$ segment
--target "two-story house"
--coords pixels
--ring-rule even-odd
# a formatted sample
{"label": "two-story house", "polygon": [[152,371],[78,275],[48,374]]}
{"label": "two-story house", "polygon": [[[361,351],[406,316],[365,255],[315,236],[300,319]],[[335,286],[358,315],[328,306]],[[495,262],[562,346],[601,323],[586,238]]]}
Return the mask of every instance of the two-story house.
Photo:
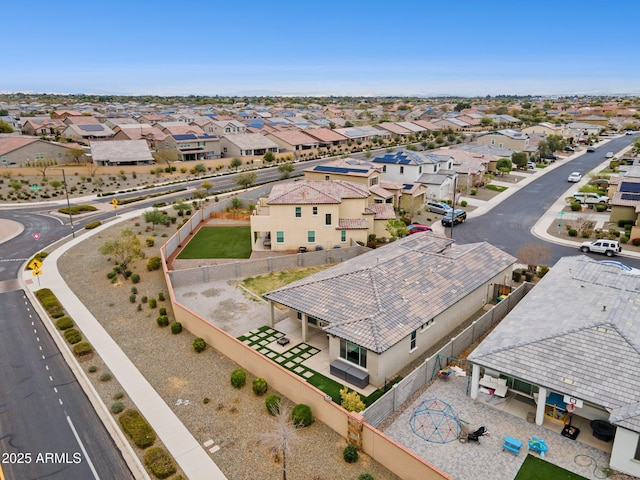
{"label": "two-story house", "polygon": [[195,161],[221,157],[220,139],[216,136],[207,134],[194,134],[188,133],[186,134],[180,134],[168,135],[161,143],[163,149],[170,149],[175,151],[180,154],[182,161]]}
{"label": "two-story house", "polygon": [[487,145],[496,146],[500,148],[506,148],[520,152],[526,151],[529,144],[529,135],[526,134],[518,130],[510,129],[504,129],[477,136],[476,143],[479,145]]}
{"label": "two-story house", "polygon": [[266,245],[275,251],[289,251],[327,249],[351,245],[354,241],[366,243],[370,234],[380,237],[388,236],[385,226],[388,219],[396,219],[392,204],[373,204],[369,201],[371,196],[368,186],[346,181],[304,181],[274,185],[268,197],[260,199],[251,217],[252,239],[257,242],[255,249],[262,249],[261,245]]}

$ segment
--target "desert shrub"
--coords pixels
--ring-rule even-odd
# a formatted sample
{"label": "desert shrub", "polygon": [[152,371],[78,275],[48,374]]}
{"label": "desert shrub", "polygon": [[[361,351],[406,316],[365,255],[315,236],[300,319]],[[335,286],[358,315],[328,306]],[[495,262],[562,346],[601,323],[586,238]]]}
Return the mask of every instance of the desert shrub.
{"label": "desert shrub", "polygon": [[640,246],[640,237],[639,237],[631,240],[632,245],[636,246]]}
{"label": "desert shrub", "polygon": [[230,382],[231,380],[231,385],[235,388],[240,388],[244,386],[246,381],[246,373],[247,372],[242,369],[237,369],[232,372]]}
{"label": "desert shrub", "polygon": [[130,303],[135,303],[136,301],[136,295],[134,294],[130,294],[129,299]]}
{"label": "desert shrub", "polygon": [[534,273],[529,271],[528,271],[526,272],[525,273],[525,278],[527,282],[531,282],[532,281],[534,277]]}
{"label": "desert shrub", "polygon": [[159,256],[153,256],[148,259],[147,264],[147,270],[150,271],[154,271],[160,269],[162,264],[161,259]]}
{"label": "desert shrub", "polygon": [[156,320],[159,327],[164,327],[169,325],[169,320],[167,315],[159,315]]}
{"label": "desert shrub", "polygon": [[263,378],[255,378],[252,383],[252,387],[254,394],[260,396],[265,394],[268,388],[268,386],[267,381]]}
{"label": "desert shrub", "polygon": [[64,310],[62,306],[53,292],[47,288],[37,290],[35,294],[45,309],[49,314],[53,318],[59,318],[64,316]]}
{"label": "desert shrub", "polygon": [[100,381],[105,382],[109,381],[113,378],[112,377],[111,373],[107,372],[101,374],[99,378]]}
{"label": "desert shrub", "polygon": [[79,357],[85,356],[91,354],[93,351],[92,346],[87,342],[78,342],[80,343],[75,344],[73,348],[73,351],[76,356]]}
{"label": "desert shrub", "polygon": [[73,345],[78,343],[82,340],[82,336],[81,334],[77,329],[73,328],[69,328],[69,329],[64,330],[64,335],[67,342]]}
{"label": "desert shrub", "polygon": [[141,303],[145,303],[145,305],[148,301],[148,299],[146,295],[145,295],[141,297]]}
{"label": "desert shrub", "polygon": [[462,200],[460,203],[461,207],[467,207],[468,203],[466,200]]}
{"label": "desert shrub", "polygon": [[158,300],[161,301],[165,301],[165,297],[163,292],[159,292],[158,295]]}
{"label": "desert shrub", "polygon": [[107,278],[112,280],[117,277],[117,272],[113,271],[111,271],[106,274]]}
{"label": "desert shrub", "polygon": [[363,473],[358,476],[358,480],[374,480],[374,478],[371,474],[367,473]]}
{"label": "desert shrub", "polygon": [[136,273],[135,273],[131,275],[131,279],[132,283],[136,284],[140,282],[140,275]]}
{"label": "desert shrub", "polygon": [[311,408],[307,405],[303,404],[298,404],[291,410],[291,418],[294,424],[298,428],[300,428],[308,426],[312,424],[314,420],[312,414]]}
{"label": "desert shrub", "polygon": [[124,397],[125,396],[124,392],[119,391],[114,394],[113,397],[114,400],[118,400]]}
{"label": "desert shrub", "polygon": [[124,408],[124,404],[122,402],[118,401],[117,401],[113,403],[112,404],[110,408],[110,409],[112,413],[117,414],[122,412]]}
{"label": "desert shrub", "polygon": [[548,273],[549,269],[549,267],[545,265],[540,265],[538,268],[537,272],[537,276],[540,278],[542,278]]}
{"label": "desert shrub", "polygon": [[171,325],[171,333],[173,334],[177,334],[181,333],[182,329],[182,324],[179,322],[172,322]]}
{"label": "desert shrub", "polygon": [[90,373],[94,373],[98,370],[97,366],[93,365],[92,365],[88,367],[87,371]]}
{"label": "desert shrub", "polygon": [[93,229],[101,225],[103,223],[100,221],[94,221],[86,224],[84,228],[87,229]]}
{"label": "desert shrub", "polygon": [[604,204],[596,204],[596,211],[599,212],[605,212],[607,210],[607,206]]}
{"label": "desert shrub", "polygon": [[149,308],[153,309],[157,307],[157,300],[154,298],[149,298],[148,300],[148,304]]}
{"label": "desert shrub", "polygon": [[74,326],[73,320],[69,317],[67,315],[56,320],[56,325],[59,330],[66,330]]}
{"label": "desert shrub", "polygon": [[610,228],[608,231],[608,235],[611,236],[615,237],[613,238],[618,238],[620,235],[620,231],[614,228]]}
{"label": "desert shrub", "polygon": [[137,294],[138,292],[138,291],[137,287],[133,286],[131,288],[131,293],[133,294]]}
{"label": "desert shrub", "polygon": [[365,409],[365,405],[360,396],[357,392],[353,391],[349,391],[349,388],[345,385],[340,391],[341,402],[341,406],[346,410],[352,412],[360,412]]}
{"label": "desert shrub", "polygon": [[620,243],[624,244],[628,243],[629,239],[629,237],[625,235],[621,235],[619,240],[620,242]]}
{"label": "desert shrub", "polygon": [[176,472],[176,466],[174,461],[170,454],[162,447],[154,447],[147,450],[144,455],[144,463],[146,465],[156,478],[161,479],[167,478]]}
{"label": "desert shrub", "polygon": [[626,226],[630,226],[634,225],[634,221],[632,220],[619,219],[617,223],[617,226],[621,228],[625,228]]}
{"label": "desert shrub", "polygon": [[166,307],[160,307],[159,310],[159,315],[167,315],[167,311]]}
{"label": "desert shrub", "polygon": [[568,235],[572,237],[576,237],[578,233],[577,230],[572,228],[568,230]]}
{"label": "desert shrub", "polygon": [[512,274],[512,280],[515,282],[520,282],[522,278],[522,272],[517,270],[514,270]]}
{"label": "desert shrub", "polygon": [[196,338],[192,343],[193,349],[198,353],[199,353],[205,350],[206,346],[206,342],[201,338]]}
{"label": "desert shrub", "polygon": [[137,447],[144,449],[150,446],[155,442],[156,436],[155,432],[141,414],[136,410],[132,409],[128,409],[121,414],[119,421],[124,431],[133,441]]}
{"label": "desert shrub", "polygon": [[470,195],[474,196],[477,195],[477,189],[474,188],[470,190]]}
{"label": "desert shrub", "polygon": [[581,204],[578,202],[572,202],[570,205],[570,209],[573,211],[580,211],[581,209]]}
{"label": "desert shrub", "polygon": [[146,246],[149,247],[153,247],[155,244],[155,239],[152,237],[147,237],[145,240]]}
{"label": "desert shrub", "polygon": [[277,394],[269,394],[265,399],[265,405],[268,413],[272,415],[276,415],[279,411],[281,399]]}
{"label": "desert shrub", "polygon": [[357,461],[359,456],[358,449],[353,445],[347,445],[343,451],[343,458],[345,462],[349,463],[353,463]]}

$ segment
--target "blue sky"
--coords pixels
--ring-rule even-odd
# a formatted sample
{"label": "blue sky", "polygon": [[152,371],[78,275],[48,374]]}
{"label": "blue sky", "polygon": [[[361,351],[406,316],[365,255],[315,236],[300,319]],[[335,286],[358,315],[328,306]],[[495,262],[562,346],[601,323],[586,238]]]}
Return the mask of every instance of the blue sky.
{"label": "blue sky", "polygon": [[640,67],[636,24],[640,11],[640,2],[623,0],[610,4],[593,0],[541,0],[537,2],[462,0],[456,2],[328,0],[260,1],[183,0],[179,2],[114,1],[100,2],[69,0],[63,3],[39,2],[28,4],[11,1],[2,7],[4,46],[0,55],[0,92],[83,93],[138,95],[412,95],[587,94],[620,93],[640,94]]}

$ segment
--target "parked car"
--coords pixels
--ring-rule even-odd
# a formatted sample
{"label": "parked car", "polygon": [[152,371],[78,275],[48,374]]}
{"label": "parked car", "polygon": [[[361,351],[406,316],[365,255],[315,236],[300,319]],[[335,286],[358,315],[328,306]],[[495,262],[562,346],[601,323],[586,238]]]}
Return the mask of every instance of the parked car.
{"label": "parked car", "polygon": [[574,148],[571,146],[565,146],[564,150],[568,152],[575,152],[575,148]]}
{"label": "parked car", "polygon": [[433,230],[430,226],[418,224],[411,224],[407,226],[407,231],[409,235],[422,232],[430,232]]}
{"label": "parked car", "polygon": [[527,164],[527,168],[530,170],[535,170],[537,166],[535,162],[531,161],[528,161]]}
{"label": "parked car", "polygon": [[614,154],[613,152],[608,152],[605,154],[605,158],[613,158]]}
{"label": "parked car", "polygon": [[586,150],[587,153],[592,153],[596,151],[595,148],[596,147],[588,147]]}
{"label": "parked car", "polygon": [[583,253],[587,253],[591,252],[604,254],[610,257],[621,252],[621,248],[619,242],[614,240],[601,239],[593,242],[583,242],[580,247],[580,249]]}
{"label": "parked car", "polygon": [[596,193],[592,192],[577,192],[573,194],[574,199],[579,203],[586,204],[599,204],[597,203],[605,204],[609,204],[609,198],[606,196],[600,195]]}
{"label": "parked car", "polygon": [[575,183],[579,182],[582,178],[582,176],[580,172],[572,172],[568,177],[568,182],[572,182]]}
{"label": "parked car", "polygon": [[450,226],[466,222],[467,212],[461,209],[457,209],[447,213],[442,219],[441,222],[443,226]]}
{"label": "parked car", "polygon": [[625,133],[625,135],[632,135],[636,132],[629,130],[628,129]]}
{"label": "parked car", "polygon": [[454,209],[446,203],[433,200],[428,200],[425,205],[429,212],[438,214],[443,215]]}
{"label": "parked car", "polygon": [[550,154],[546,154],[541,157],[542,159],[550,161],[554,161],[558,159],[558,156],[552,153]]}

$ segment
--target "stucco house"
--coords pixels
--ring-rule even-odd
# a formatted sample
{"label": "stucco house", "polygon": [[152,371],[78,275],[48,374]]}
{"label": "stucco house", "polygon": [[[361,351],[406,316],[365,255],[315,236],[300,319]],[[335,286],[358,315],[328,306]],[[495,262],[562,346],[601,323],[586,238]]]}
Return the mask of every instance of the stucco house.
{"label": "stucco house", "polygon": [[21,128],[22,135],[45,136],[54,136],[61,133],[67,126],[62,120],[45,117],[33,117],[25,120]]}
{"label": "stucco house", "polygon": [[97,123],[91,123],[87,124],[69,124],[62,133],[62,135],[77,142],[88,142],[89,140],[104,139],[108,139],[114,136],[115,132],[111,128],[104,124]]}
{"label": "stucco house", "polygon": [[46,141],[36,137],[14,136],[9,136],[0,138],[0,166],[4,167],[13,166],[24,166],[28,163],[33,164],[33,162],[54,160],[57,163],[63,163],[69,159],[68,153],[70,145]]}
{"label": "stucco house", "polygon": [[[173,150],[179,154],[182,161],[194,161],[221,157],[220,138],[214,135],[206,134],[177,134],[169,135],[161,142],[162,148]],[[160,146],[159,142],[157,145]]]}
{"label": "stucco house", "polygon": [[281,131],[276,131],[266,134],[266,137],[278,145],[280,151],[283,152],[290,151],[294,152],[298,151],[318,148],[318,141],[314,138],[310,136],[305,132],[298,130],[285,130]]}
{"label": "stucco house", "polygon": [[640,222],[638,222],[640,215],[640,166],[633,165],[627,166],[621,174],[610,179],[607,194],[611,200],[610,201],[611,211],[609,221],[616,224],[620,220],[625,220],[633,222],[630,240],[640,238]]}
{"label": "stucco house", "polygon": [[222,136],[220,140],[221,151],[222,157],[251,156],[261,156],[268,152],[279,153],[279,148],[277,144],[263,135],[258,133],[240,133],[236,134],[230,134]]}
{"label": "stucco house", "polygon": [[542,135],[546,136],[553,135],[567,136],[568,132],[567,126],[564,124],[555,124],[548,122],[542,122],[528,127],[522,128],[522,132],[528,135]]}
{"label": "stucco house", "polygon": [[271,250],[280,251],[317,250],[348,246],[357,241],[365,244],[371,234],[381,237],[389,235],[384,228],[388,219],[396,219],[393,205],[385,203],[376,204],[370,201],[371,194],[367,186],[357,183],[345,181],[309,181],[305,180],[274,185],[268,197],[260,199],[251,217],[251,230],[255,248],[260,249],[260,245],[268,246]]}
{"label": "stucco house", "polygon": [[503,129],[478,136],[475,142],[479,145],[489,145],[496,146],[500,148],[506,148],[521,152],[526,151],[529,144],[529,136],[521,131],[512,129]]}
{"label": "stucco house", "polygon": [[536,399],[535,421],[539,426],[547,423],[565,425],[571,412],[573,425],[582,429],[581,435],[591,435],[591,421],[601,421],[614,438],[610,462],[612,468],[634,476],[640,476],[640,342],[640,276],[617,266],[579,255],[561,258],[530,292],[502,321],[467,358],[473,365],[470,397],[477,398],[482,374],[503,378],[511,391]]}
{"label": "stucco house", "polygon": [[91,158],[94,164],[106,166],[123,165],[149,165],[154,164],[154,160],[146,140],[112,140],[108,141],[90,141]]}
{"label": "stucco house", "polygon": [[344,136],[335,131],[324,127],[319,128],[314,128],[306,130],[305,133],[310,136],[317,140],[319,147],[328,147],[334,145],[342,145],[347,144],[348,139]]}
{"label": "stucco house", "polygon": [[289,317],[300,321],[304,342],[311,329],[321,329],[326,333],[332,374],[340,376],[340,372],[351,371],[353,381],[345,380],[361,388],[369,383],[379,387],[414,359],[428,350],[491,300],[496,285],[510,282],[515,258],[484,242],[457,246],[452,240],[429,232],[411,235],[263,295],[269,301],[289,308]]}

